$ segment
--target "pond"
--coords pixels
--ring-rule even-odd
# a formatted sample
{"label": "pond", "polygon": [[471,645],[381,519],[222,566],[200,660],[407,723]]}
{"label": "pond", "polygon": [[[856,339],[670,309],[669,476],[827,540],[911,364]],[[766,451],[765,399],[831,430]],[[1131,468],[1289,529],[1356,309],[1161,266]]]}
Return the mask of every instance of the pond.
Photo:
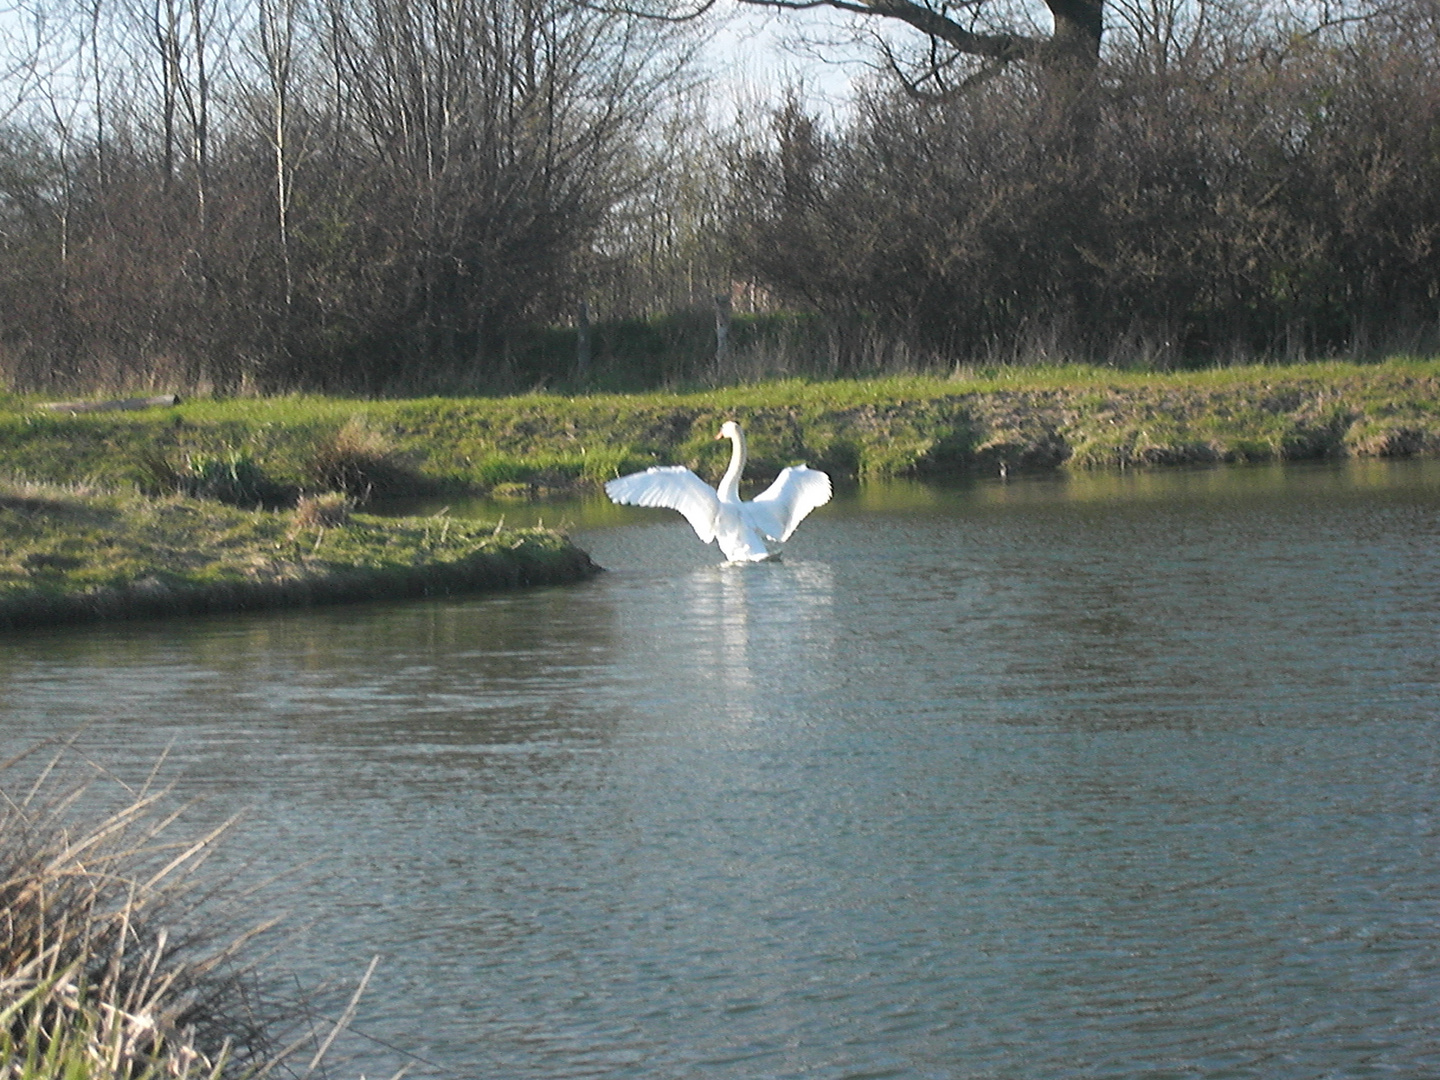
{"label": "pond", "polygon": [[250,875],[304,863],[281,902],[304,929],[279,958],[302,979],[355,980],[375,954],[382,959],[356,1019],[355,1074],[508,1078],[611,1077],[1431,1077],[1440,1065],[1440,462],[1376,462],[864,486],[812,515],[778,563],[723,566],[676,515],[586,503],[449,509],[565,524],[609,572],[586,585],[500,595],[30,634],[6,641],[0,659],[0,755],[80,726],[84,752],[122,775],[142,775],[161,753],[200,822],[245,809],[226,856]]}

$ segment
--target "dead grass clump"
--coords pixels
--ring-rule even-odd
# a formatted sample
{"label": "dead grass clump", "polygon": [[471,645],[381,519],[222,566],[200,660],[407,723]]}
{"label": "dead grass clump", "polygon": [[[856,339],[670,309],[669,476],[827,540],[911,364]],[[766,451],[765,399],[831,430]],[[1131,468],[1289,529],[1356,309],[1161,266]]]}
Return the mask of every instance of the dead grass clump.
{"label": "dead grass clump", "polygon": [[[232,922],[209,910],[197,875],[227,823],[201,836],[172,836],[177,813],[166,807],[168,792],[151,781],[136,789],[123,789],[119,803],[97,791],[98,770],[76,779],[58,767],[60,755],[29,777],[22,777],[18,758],[0,768],[0,989],[0,1076],[223,1077],[264,1061],[270,1040],[250,1009],[252,976],[235,960],[237,951],[269,925],[232,933]],[[83,809],[98,799],[109,803],[109,810],[89,816]]]}
{"label": "dead grass clump", "polygon": [[425,479],[403,459],[386,435],[372,427],[362,417],[354,416],[335,431],[317,442],[305,466],[306,479],[316,487],[344,493],[357,500],[414,494],[428,488]]}
{"label": "dead grass clump", "polygon": [[[232,820],[199,835],[178,835],[170,791],[156,784],[156,773],[134,788],[87,762],[80,772],[73,746],[66,742],[52,759],[43,762],[37,749],[0,764],[0,1080],[225,1080],[232,1077],[312,1076],[353,1012],[354,1000],[327,1039],[314,1030],[281,1047],[296,1025],[293,1005],[283,1006],[262,990],[259,976],[244,960],[277,921],[253,923],[253,896],[223,887],[234,883],[202,870]],[[309,1067],[291,1067],[290,1057],[318,1045]]]}
{"label": "dead grass clump", "polygon": [[355,504],[352,498],[340,492],[327,492],[318,494],[300,496],[294,514],[294,525],[301,529],[318,529],[342,527],[350,523],[352,510]]}

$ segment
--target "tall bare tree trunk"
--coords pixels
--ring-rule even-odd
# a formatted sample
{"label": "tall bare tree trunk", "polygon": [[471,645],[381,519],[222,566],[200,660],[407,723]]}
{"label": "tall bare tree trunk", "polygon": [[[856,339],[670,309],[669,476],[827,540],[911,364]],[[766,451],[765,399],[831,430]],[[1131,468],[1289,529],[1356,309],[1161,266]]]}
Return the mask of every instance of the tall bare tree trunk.
{"label": "tall bare tree trunk", "polygon": [[287,320],[294,301],[294,284],[291,258],[289,216],[293,169],[288,138],[290,89],[296,13],[294,0],[260,0],[260,41],[268,85],[270,112],[269,136],[273,152],[276,237],[281,262],[283,302]]}

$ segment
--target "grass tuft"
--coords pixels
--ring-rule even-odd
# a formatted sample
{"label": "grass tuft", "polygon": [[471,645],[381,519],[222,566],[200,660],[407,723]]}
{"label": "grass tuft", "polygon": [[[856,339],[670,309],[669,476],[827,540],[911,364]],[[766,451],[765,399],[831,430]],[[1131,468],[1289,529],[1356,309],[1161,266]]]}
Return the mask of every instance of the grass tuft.
{"label": "grass tuft", "polygon": [[293,500],[293,491],[271,479],[251,455],[243,451],[197,452],[185,455],[184,464],[176,466],[166,455],[146,448],[138,456],[143,473],[142,488],[152,494],[180,494],[195,498],[204,498],[239,507],[277,507]]}
{"label": "grass tuft", "polygon": [[78,751],[74,738],[48,741],[0,764],[0,1080],[257,1080],[278,1075],[304,1080],[325,1075],[379,959],[373,960],[339,1018],[317,1028],[312,1001],[283,1000],[248,957],[276,953],[271,938],[279,918],[254,922],[254,893],[208,868],[208,861],[235,818],[200,833],[182,833],[171,789],[158,783],[164,757],[139,786],[128,785]]}
{"label": "grass tuft", "polygon": [[294,521],[297,528],[306,529],[320,529],[342,527],[350,524],[354,501],[351,497],[339,492],[328,492],[319,494],[300,496],[294,514]]}
{"label": "grass tuft", "polygon": [[354,415],[332,432],[317,441],[304,466],[305,480],[321,489],[341,492],[361,502],[374,498],[418,494],[428,486],[420,475],[395,448],[390,438],[359,415]]}

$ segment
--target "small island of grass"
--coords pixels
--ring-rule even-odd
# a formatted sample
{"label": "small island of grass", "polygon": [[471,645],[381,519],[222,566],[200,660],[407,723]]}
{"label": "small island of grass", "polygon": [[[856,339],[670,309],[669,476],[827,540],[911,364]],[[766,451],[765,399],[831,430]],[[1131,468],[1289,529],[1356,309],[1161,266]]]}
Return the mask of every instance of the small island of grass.
{"label": "small island of grass", "polygon": [[547,529],[506,529],[447,517],[383,518],[352,512],[341,502],[306,498],[293,510],[244,509],[182,495],[148,496],[35,483],[0,483],[0,630],[67,622],[196,614],[379,599],[396,599],[584,580],[600,569],[561,534]]}

